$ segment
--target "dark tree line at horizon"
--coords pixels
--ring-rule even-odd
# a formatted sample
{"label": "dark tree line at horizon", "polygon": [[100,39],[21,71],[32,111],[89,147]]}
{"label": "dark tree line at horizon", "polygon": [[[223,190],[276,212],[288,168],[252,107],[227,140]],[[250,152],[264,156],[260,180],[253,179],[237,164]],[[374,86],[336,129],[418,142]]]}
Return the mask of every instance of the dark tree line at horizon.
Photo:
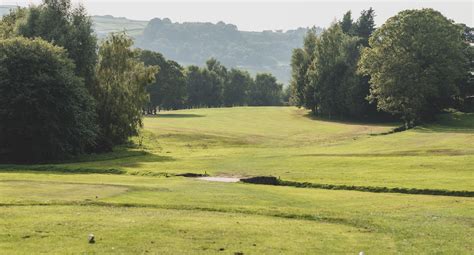
{"label": "dark tree line at horizon", "polygon": [[161,53],[141,49],[140,58],[146,65],[151,65],[158,66],[160,70],[156,75],[155,81],[146,88],[150,96],[150,100],[145,109],[146,114],[156,114],[161,110],[173,110],[191,108],[226,107],[239,106],[277,106],[283,104],[283,85],[277,82],[276,78],[272,75],[267,73],[257,74],[254,78],[246,71],[233,68],[229,70],[214,58],[209,59],[204,67],[192,65],[187,67],[183,67],[176,62],[171,60],[166,60]]}

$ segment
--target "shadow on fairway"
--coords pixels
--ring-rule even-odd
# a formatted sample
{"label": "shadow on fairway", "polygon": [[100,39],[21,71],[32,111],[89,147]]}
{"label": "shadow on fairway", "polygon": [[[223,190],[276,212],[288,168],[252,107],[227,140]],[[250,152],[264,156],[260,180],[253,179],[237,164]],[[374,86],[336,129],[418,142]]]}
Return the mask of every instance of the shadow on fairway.
{"label": "shadow on fairway", "polygon": [[150,115],[146,115],[146,117],[151,118],[186,118],[190,118],[205,117],[205,115],[195,114],[182,114],[176,113],[178,114],[164,114]]}
{"label": "shadow on fairway", "polygon": [[425,132],[429,133],[433,132],[450,133],[474,133],[474,113],[461,113],[450,113],[442,114],[438,115],[435,123],[424,125],[415,129],[418,132]]}
{"label": "shadow on fairway", "polygon": [[0,173],[36,172],[51,173],[83,174],[85,173],[108,174],[124,174],[128,172],[123,167],[138,167],[145,163],[154,163],[174,161],[176,160],[170,156],[162,156],[143,151],[134,151],[124,150],[105,154],[81,156],[75,160],[71,159],[66,162],[35,164],[0,164]]}
{"label": "shadow on fairway", "polygon": [[354,125],[375,126],[383,126],[392,127],[400,126],[400,123],[396,122],[398,121],[390,118],[379,120],[359,120],[353,119],[335,118],[331,118],[331,119],[326,117],[313,115],[310,111],[309,113],[304,114],[303,116],[311,120],[321,121],[334,123],[348,125]]}

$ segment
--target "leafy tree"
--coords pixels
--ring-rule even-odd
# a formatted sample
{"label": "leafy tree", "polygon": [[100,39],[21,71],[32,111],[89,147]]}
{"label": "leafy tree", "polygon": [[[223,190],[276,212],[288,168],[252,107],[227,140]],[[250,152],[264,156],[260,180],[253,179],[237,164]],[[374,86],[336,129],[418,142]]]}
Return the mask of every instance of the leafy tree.
{"label": "leafy tree", "polygon": [[21,37],[0,40],[0,85],[0,147],[0,157],[4,160],[32,162],[63,158],[69,155],[81,153],[94,145],[97,132],[96,119],[94,108],[94,101],[87,91],[82,80],[74,74],[74,65],[64,49],[52,45],[40,39],[29,40]]}
{"label": "leafy tree", "polygon": [[361,44],[365,47],[367,47],[369,38],[371,35],[375,30],[375,24],[374,20],[375,16],[375,11],[371,8],[367,9],[369,10],[362,10],[361,15],[354,26],[354,34],[357,36],[361,38]]}
{"label": "leafy tree", "polygon": [[305,89],[307,82],[308,60],[308,54],[302,48],[298,48],[293,50],[291,62],[292,72],[292,78],[290,82],[292,103],[293,102],[296,106],[300,107],[305,105]]}
{"label": "leafy tree", "polygon": [[205,79],[201,69],[197,66],[192,65],[187,67],[186,71],[187,89],[187,105],[191,107],[200,107],[205,106],[205,100],[208,89],[208,85]]}
{"label": "leafy tree", "polygon": [[106,40],[102,42],[99,48],[99,57],[96,71],[97,83],[95,87],[94,94],[98,105],[97,109],[98,113],[100,130],[99,150],[111,150],[114,145],[124,143],[129,136],[136,135],[139,129],[142,125],[142,108],[149,100],[146,87],[154,81],[155,76],[159,69],[154,66],[146,66],[138,59],[139,51],[131,49],[133,41],[123,33],[111,34]]}
{"label": "leafy tree", "polygon": [[339,24],[334,24],[322,33],[318,42],[314,61],[308,74],[310,82],[308,85],[314,92],[315,104],[310,107],[318,113],[326,115],[330,118],[335,115],[342,116],[346,114],[345,103],[346,96],[349,97],[352,95],[348,89],[354,87],[358,82],[358,77],[355,77],[353,71],[357,57],[354,53],[357,53],[356,43],[357,39],[344,34]]}
{"label": "leafy tree", "polygon": [[315,104],[314,99],[314,93],[313,88],[307,85],[309,82],[307,74],[310,66],[314,60],[315,53],[318,39],[316,33],[317,29],[313,27],[312,29],[308,30],[304,39],[304,44],[302,49],[295,49],[293,52],[291,62],[292,71],[292,75],[290,83],[291,89],[291,98],[295,105],[299,107],[303,106],[309,109]]}
{"label": "leafy tree", "polygon": [[17,24],[16,30],[19,35],[31,38],[39,37],[54,44],[65,48],[70,58],[74,61],[76,74],[84,79],[87,86],[90,90],[93,85],[94,69],[97,59],[96,48],[97,50],[97,41],[92,28],[92,23],[90,18],[83,7],[73,8],[70,0],[44,0],[41,5],[29,7],[24,21],[20,20]]}
{"label": "leafy tree", "polygon": [[161,101],[162,96],[160,90],[161,84],[165,82],[160,80],[163,78],[162,74],[162,67],[166,65],[166,60],[161,53],[145,50],[140,51],[140,60],[143,61],[146,66],[156,66],[160,68],[159,72],[155,76],[155,81],[147,87],[147,91],[150,99],[146,109],[148,114],[156,114],[157,109],[162,103],[162,99]]}
{"label": "leafy tree", "polygon": [[163,69],[162,75],[166,77],[166,81],[161,88],[162,98],[162,102],[161,107],[170,110],[174,110],[183,108],[186,100],[186,78],[184,75],[184,68],[174,61],[168,60],[167,63]]}
{"label": "leafy tree", "polygon": [[171,60],[167,60],[159,53],[149,51],[141,51],[140,57],[147,67],[151,65],[160,67],[160,72],[156,75],[155,80],[156,81],[146,88],[150,95],[150,113],[156,113],[156,108],[159,107],[165,109],[179,109],[184,107],[186,96],[186,78],[184,74],[184,69],[177,63]]}
{"label": "leafy tree", "polygon": [[395,114],[400,114],[408,127],[412,126],[421,120],[431,118],[440,110],[451,105],[453,97],[459,94],[459,89],[456,83],[466,72],[466,60],[463,51],[462,30],[440,13],[432,9],[423,9],[421,10],[406,10],[389,19],[385,24],[374,32],[369,41],[370,47],[364,50],[360,63],[360,70],[365,74],[370,74],[371,92],[370,100],[377,100],[377,105],[379,109]]}
{"label": "leafy tree", "polygon": [[253,81],[249,73],[245,71],[243,71],[236,69],[232,69],[228,74],[228,82],[225,83],[224,92],[224,106],[241,106],[246,104],[247,100],[247,94],[250,87]]}
{"label": "leafy tree", "polygon": [[23,8],[19,7],[18,8],[11,10],[10,9],[10,13],[2,17],[1,16],[0,25],[0,39],[4,39],[11,38],[17,36],[17,23],[25,18],[27,14],[27,8]]}
{"label": "leafy tree", "polygon": [[249,94],[249,105],[256,106],[270,106],[281,105],[282,88],[282,84],[277,83],[276,78],[270,74],[265,73],[261,74],[257,74],[255,80],[250,89]]}
{"label": "leafy tree", "polygon": [[347,11],[344,15],[342,21],[340,21],[340,25],[342,30],[345,34],[353,34],[353,26],[354,24],[351,15],[351,11]]}
{"label": "leafy tree", "polygon": [[218,107],[223,105],[223,93],[224,87],[227,81],[227,70],[220,62],[213,58],[210,58],[206,63],[207,68],[204,72],[204,75],[207,79],[208,84],[209,82],[210,88],[209,93],[206,101],[206,105],[212,107]]}

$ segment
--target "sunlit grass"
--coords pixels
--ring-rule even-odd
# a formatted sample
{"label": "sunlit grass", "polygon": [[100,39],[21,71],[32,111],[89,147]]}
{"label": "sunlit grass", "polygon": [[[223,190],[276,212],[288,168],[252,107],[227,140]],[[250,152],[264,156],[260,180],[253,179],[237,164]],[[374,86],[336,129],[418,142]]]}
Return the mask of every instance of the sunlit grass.
{"label": "sunlit grass", "polygon": [[[356,254],[361,251],[372,254],[471,254],[473,249],[474,202],[473,198],[328,190],[233,183],[215,183],[173,176],[184,172],[226,176],[246,176],[273,175],[284,180],[325,184],[473,191],[474,149],[474,118],[472,114],[453,113],[440,116],[437,122],[400,133],[381,135],[396,127],[397,123],[370,124],[313,119],[305,110],[288,107],[243,107],[234,108],[185,110],[161,113],[157,116],[145,118],[143,132],[133,139],[134,145],[118,147],[113,153],[83,156],[60,163],[37,165],[0,165],[0,253],[97,253],[232,254],[240,252],[247,254]],[[95,244],[87,244],[88,233],[98,236]]]}

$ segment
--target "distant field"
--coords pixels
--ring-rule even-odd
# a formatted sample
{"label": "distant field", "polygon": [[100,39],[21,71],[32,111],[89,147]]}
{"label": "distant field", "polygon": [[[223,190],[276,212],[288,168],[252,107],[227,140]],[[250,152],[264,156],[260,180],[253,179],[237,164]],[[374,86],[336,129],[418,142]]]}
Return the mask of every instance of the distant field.
{"label": "distant field", "polygon": [[108,34],[112,32],[120,32],[125,31],[129,35],[133,37],[138,36],[142,34],[145,28],[149,21],[142,21],[132,20],[124,18],[119,18],[111,16],[92,16],[93,23],[93,27],[99,38],[103,38]]}
{"label": "distant field", "polygon": [[[33,165],[0,165],[0,250],[9,253],[53,252],[60,253],[141,253],[232,254],[240,252],[247,254],[298,254],[333,253],[354,254],[364,250],[368,254],[472,254],[474,250],[474,201],[472,197],[458,197],[380,193],[257,185],[238,183],[215,183],[173,176],[184,173],[208,174],[214,176],[248,176],[271,175],[290,181],[372,187],[431,189],[474,191],[474,115],[458,113],[441,115],[436,123],[400,133],[383,135],[399,124],[369,124],[311,119],[307,111],[291,107],[242,107],[238,108],[203,109],[166,112],[145,119],[143,133],[134,138],[135,146],[117,148],[113,154],[83,156],[68,163]],[[88,233],[94,233],[98,239],[96,244],[87,244]]]}

